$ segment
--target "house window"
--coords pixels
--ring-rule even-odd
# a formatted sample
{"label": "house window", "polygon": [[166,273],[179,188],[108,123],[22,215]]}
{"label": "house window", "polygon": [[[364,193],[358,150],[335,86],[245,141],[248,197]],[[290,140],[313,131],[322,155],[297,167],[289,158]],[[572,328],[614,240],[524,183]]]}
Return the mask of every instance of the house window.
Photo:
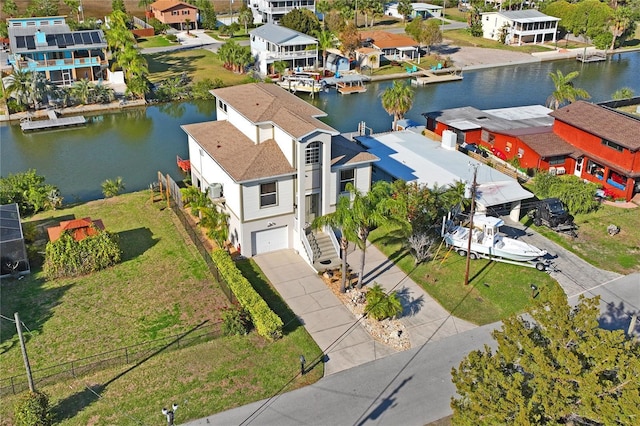
{"label": "house window", "polygon": [[548,161],[550,166],[555,166],[562,165],[565,163],[565,159],[567,159],[563,156],[557,156],[553,157],[550,157]]}
{"label": "house window", "polygon": [[482,130],[481,133],[481,140],[488,143],[492,145],[494,144],[495,137],[496,136],[492,134],[485,130]]}
{"label": "house window", "polygon": [[619,152],[623,152],[624,148],[621,146],[611,141],[604,139],[602,140],[602,144],[609,147],[614,149]]}
{"label": "house window", "polygon": [[340,170],[340,192],[346,192],[346,187],[348,183],[354,184],[355,176],[355,169],[348,169],[344,170]]}
{"label": "house window", "polygon": [[260,208],[273,206],[277,204],[277,187],[276,182],[265,183],[260,185]]}
{"label": "house window", "polygon": [[175,11],[175,10],[171,12],[172,16],[174,16],[179,15],[179,11]]}
{"label": "house window", "polygon": [[227,110],[227,105],[222,100],[218,100],[218,108],[225,112],[226,114]]}
{"label": "house window", "polygon": [[590,159],[587,163],[587,173],[591,175],[596,177],[597,179],[602,180],[604,179],[604,166],[595,162],[591,160]]}
{"label": "house window", "polygon": [[182,13],[184,15],[189,15],[190,13],[190,11],[188,10],[183,10]]}
{"label": "house window", "polygon": [[307,147],[305,151],[305,164],[309,165],[312,164],[318,164],[320,157],[320,142],[317,141],[310,143]]}

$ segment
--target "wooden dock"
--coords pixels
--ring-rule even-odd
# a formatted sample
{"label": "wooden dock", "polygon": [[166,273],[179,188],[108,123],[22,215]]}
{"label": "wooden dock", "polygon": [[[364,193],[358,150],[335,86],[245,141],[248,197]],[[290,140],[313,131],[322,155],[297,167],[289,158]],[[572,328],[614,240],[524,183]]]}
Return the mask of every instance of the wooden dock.
{"label": "wooden dock", "polygon": [[587,63],[605,61],[607,60],[607,56],[605,51],[595,50],[597,51],[592,51],[580,53],[576,54],[576,60],[577,60],[583,63]]}
{"label": "wooden dock", "polygon": [[86,125],[86,120],[84,116],[59,117],[55,111],[48,111],[47,114],[50,119],[40,120],[31,120],[30,118],[24,119],[20,122],[20,126],[23,132],[43,130],[52,130],[61,128]]}
{"label": "wooden dock", "polygon": [[422,76],[415,76],[411,81],[411,85],[423,86],[429,84],[463,80],[462,71],[453,70],[445,73],[442,72],[424,71]]}
{"label": "wooden dock", "polygon": [[337,82],[337,91],[341,94],[361,93],[366,92],[367,89],[364,85],[362,80],[358,80],[360,81],[347,83],[343,82]]}

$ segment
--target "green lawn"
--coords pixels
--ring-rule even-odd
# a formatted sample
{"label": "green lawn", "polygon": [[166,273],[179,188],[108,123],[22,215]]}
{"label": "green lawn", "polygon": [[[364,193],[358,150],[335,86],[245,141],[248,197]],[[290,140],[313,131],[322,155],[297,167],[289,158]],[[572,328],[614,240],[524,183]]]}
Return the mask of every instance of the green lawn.
{"label": "green lawn", "polygon": [[185,71],[193,81],[200,81],[206,78],[213,79],[220,78],[226,86],[245,83],[249,81],[249,77],[245,74],[237,74],[224,68],[222,63],[214,53],[210,51],[202,49],[194,49],[185,51],[167,52],[145,55],[149,65],[149,69],[150,73],[149,78],[151,82],[156,82],[164,80],[168,78],[178,77]]}
{"label": "green lawn", "polygon": [[486,48],[515,51],[526,53],[540,52],[549,51],[549,48],[546,48],[539,45],[513,46],[505,45],[494,40],[486,39],[482,37],[474,37],[465,29],[456,29],[454,30],[445,30],[443,34],[443,39],[449,40],[449,44],[462,47],[466,46]]}
{"label": "green lawn", "polygon": [[[187,331],[203,321],[215,322],[221,318],[221,309],[229,304],[172,212],[160,202],[152,203],[148,192],[142,191],[40,214],[26,221],[42,226],[55,224],[60,219],[87,217],[102,219],[107,229],[118,234],[123,252],[123,262],[109,269],[74,279],[45,280],[37,264],[32,265],[33,274],[22,280],[2,280],[1,312],[7,317],[16,311],[31,332],[27,333],[27,346],[32,369],[37,370],[63,362]],[[161,422],[159,408],[175,401],[185,406],[178,416],[181,422],[267,397],[287,386],[297,387],[318,380],[323,373],[321,364],[302,379],[287,385],[299,371],[299,355],[304,354],[310,361],[320,355],[321,351],[272,289],[267,302],[288,323],[283,339],[271,343],[252,333],[245,337],[224,337],[184,349],[159,354],[113,381],[127,366],[116,367],[66,382],[41,387],[49,394],[59,416],[69,425],[104,424],[157,424]],[[25,373],[14,327],[9,321],[1,321],[0,348],[3,378]],[[0,409],[0,425],[10,425],[14,397],[4,397]],[[270,286],[255,264],[247,263],[253,272],[249,275],[261,292],[267,293]],[[84,389],[86,384],[105,387],[98,401]]]}
{"label": "green lawn", "polygon": [[[371,234],[370,240],[428,293],[433,297],[446,309],[456,316],[480,325],[491,323],[513,314],[523,312],[537,300],[545,300],[552,291],[562,291],[558,284],[547,274],[532,268],[482,260],[471,261],[469,285],[464,287],[464,278],[466,258],[448,250],[443,246],[434,260],[415,267],[413,257],[402,244],[403,240],[394,228],[380,227]],[[531,284],[535,284],[539,290],[535,300],[532,296]]]}
{"label": "green lawn", "polygon": [[164,35],[155,36],[146,38],[138,38],[137,43],[139,48],[147,48],[164,47],[179,44],[176,42],[172,42],[167,39]]}
{"label": "green lawn", "polygon": [[[522,221],[533,229],[567,249],[573,252],[594,266],[604,269],[624,274],[640,271],[640,209],[625,209],[602,205],[598,211],[591,213],[576,216],[575,222],[578,226],[578,238],[574,239],[566,235],[557,233],[545,227],[536,227],[526,216]],[[621,230],[619,234],[610,237],[606,228],[611,224],[618,226]]]}

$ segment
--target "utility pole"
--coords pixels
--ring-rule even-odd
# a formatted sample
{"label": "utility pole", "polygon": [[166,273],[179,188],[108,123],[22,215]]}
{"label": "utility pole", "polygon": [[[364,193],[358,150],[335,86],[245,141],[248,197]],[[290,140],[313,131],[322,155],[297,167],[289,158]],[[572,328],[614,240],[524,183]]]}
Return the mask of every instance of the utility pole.
{"label": "utility pole", "polygon": [[26,370],[29,387],[31,392],[35,392],[35,388],[34,385],[30,366],[29,362],[22,332],[21,323],[19,318],[19,314],[16,312],[14,315],[17,330],[21,348],[23,358]]}
{"label": "utility pole", "polygon": [[476,187],[477,181],[477,171],[478,165],[474,165],[473,182],[471,188],[471,203],[470,214],[467,251],[466,256],[466,261],[465,274],[464,285],[467,286],[469,282],[470,256],[471,252],[471,247],[473,227],[473,219],[475,208]]}

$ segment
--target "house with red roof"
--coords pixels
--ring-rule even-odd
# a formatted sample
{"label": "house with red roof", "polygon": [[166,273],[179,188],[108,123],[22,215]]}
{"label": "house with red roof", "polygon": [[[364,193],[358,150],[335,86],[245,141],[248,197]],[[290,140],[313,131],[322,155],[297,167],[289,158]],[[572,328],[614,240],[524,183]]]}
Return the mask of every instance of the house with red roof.
{"label": "house with red roof", "polygon": [[372,30],[359,32],[363,47],[370,47],[379,51],[381,56],[389,60],[394,60],[417,59],[419,56],[419,44],[409,36],[387,32],[388,31]]}
{"label": "house with red roof", "polygon": [[197,30],[198,18],[198,13],[199,9],[194,5],[178,0],[158,0],[150,5],[150,9],[152,16],[161,22],[179,30],[195,29],[186,27],[186,20],[188,19],[190,23],[189,26],[194,26]]}
{"label": "house with red roof", "polygon": [[334,259],[339,265],[339,247],[332,230],[314,231],[310,226],[315,218],[335,211],[338,198],[347,194],[346,187],[351,183],[361,192],[368,192],[371,184],[372,163],[379,159],[355,142],[344,137],[335,129],[318,119],[327,114],[275,84],[255,83],[212,90],[216,100],[216,121],[190,124],[181,126],[187,135],[193,185],[208,194],[221,211],[229,215],[229,242],[246,257],[282,249],[293,249],[318,270],[326,270]]}
{"label": "house with red roof", "polygon": [[48,235],[51,242],[58,240],[65,231],[71,233],[71,235],[75,241],[80,241],[88,237],[96,235],[99,230],[104,230],[105,228],[101,219],[93,220],[89,217],[79,219],[75,219],[67,221],[63,221],[57,226],[47,228]]}

